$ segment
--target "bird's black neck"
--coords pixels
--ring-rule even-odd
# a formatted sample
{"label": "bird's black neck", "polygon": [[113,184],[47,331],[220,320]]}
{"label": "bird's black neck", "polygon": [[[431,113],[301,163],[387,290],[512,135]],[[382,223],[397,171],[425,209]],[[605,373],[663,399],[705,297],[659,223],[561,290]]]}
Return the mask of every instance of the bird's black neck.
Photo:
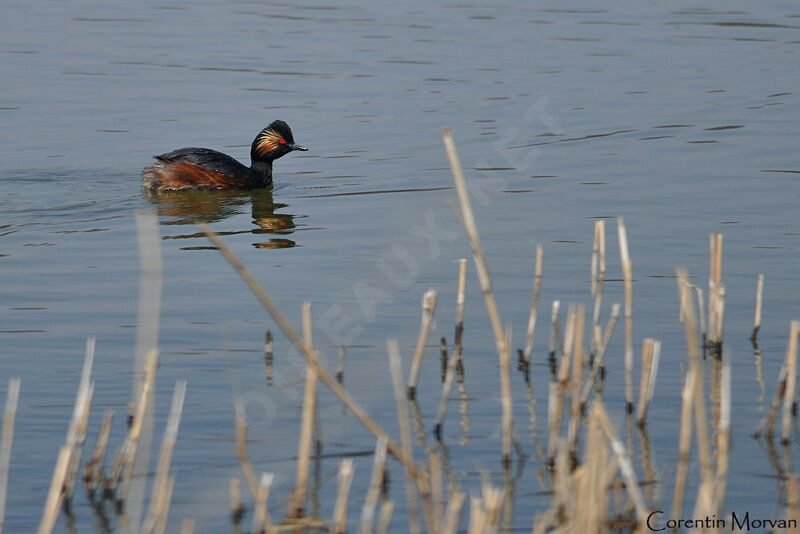
{"label": "bird's black neck", "polygon": [[272,162],[270,161],[258,160],[260,161],[252,161],[250,168],[254,174],[254,178],[260,181],[262,186],[265,186],[270,184],[272,180]]}

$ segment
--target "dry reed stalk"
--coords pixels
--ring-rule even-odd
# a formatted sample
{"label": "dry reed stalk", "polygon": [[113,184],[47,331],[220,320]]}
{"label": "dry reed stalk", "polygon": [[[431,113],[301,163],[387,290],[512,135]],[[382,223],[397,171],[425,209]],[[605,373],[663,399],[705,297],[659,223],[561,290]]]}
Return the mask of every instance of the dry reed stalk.
{"label": "dry reed stalk", "polygon": [[344,368],[346,356],[346,346],[344,345],[339,346],[338,359],[337,366],[336,379],[339,384],[343,384],[344,378]]}
{"label": "dry reed stalk", "polygon": [[267,329],[265,340],[265,356],[266,378],[269,381],[271,381],[273,377],[273,336],[271,331]]}
{"label": "dry reed stalk", "polygon": [[238,394],[235,400],[235,433],[236,455],[239,461],[249,489],[251,494],[255,498],[258,491],[258,484],[255,473],[249,460],[247,452],[247,433],[246,416],[244,404],[241,394]]}
{"label": "dry reed stalk", "polygon": [[405,465],[405,483],[410,534],[419,534],[421,530],[418,508],[417,495],[408,465],[413,465],[413,448],[408,409],[403,393],[401,373],[402,369],[401,358],[397,341],[393,339],[386,342],[390,364],[390,369],[394,391],[398,417],[398,425],[401,436],[402,453],[409,463]]}
{"label": "dry reed stalk", "polygon": [[180,534],[194,534],[195,528],[196,523],[194,519],[182,519]]}
{"label": "dry reed stalk", "polygon": [[791,427],[793,415],[796,411],[796,385],[797,365],[798,337],[800,334],[800,321],[791,321],[790,326],[790,332],[785,359],[785,363],[787,371],[786,378],[786,383],[782,411],[782,444],[789,445],[791,438]]}
{"label": "dry reed stalk", "polygon": [[454,491],[451,495],[444,513],[439,533],[442,534],[456,534],[459,526],[461,511],[466,496],[464,492],[460,491]]}
{"label": "dry reed stalk", "polygon": [[640,396],[637,411],[636,421],[641,427],[645,423],[648,407],[653,395],[658,369],[660,354],[661,342],[651,338],[646,338],[643,343],[642,352],[642,363],[640,381]]}
{"label": "dry reed stalk", "polygon": [[616,457],[620,473],[625,483],[625,487],[630,500],[634,507],[640,527],[646,524],[647,517],[649,512],[644,502],[635,474],[634,469],[629,459],[624,446],[617,436],[611,424],[602,402],[596,401],[593,405],[592,412],[598,419],[599,424],[605,434]]}
{"label": "dry reed stalk", "polygon": [[624,358],[625,376],[625,387],[626,409],[628,413],[633,413],[634,373],[634,344],[633,321],[633,269],[629,254],[626,228],[622,216],[617,218],[618,228],[618,236],[621,264],[623,272],[625,292],[625,354]]}
{"label": "dry reed stalk", "polygon": [[107,409],[105,413],[95,445],[94,453],[84,469],[84,482],[92,499],[97,489],[102,486],[104,478],[103,468],[114,415],[113,410]]}
{"label": "dry reed stalk", "polygon": [[604,355],[607,349],[616,324],[620,314],[620,305],[617,303],[612,304],[611,313],[604,333],[599,344],[597,345],[594,359],[591,367],[590,376],[584,384],[580,397],[582,410],[584,409],[598,373],[600,374],[601,378],[605,375],[604,360]]}
{"label": "dry reed stalk", "polygon": [[351,484],[355,469],[353,459],[345,459],[340,462],[339,468],[337,496],[332,521],[334,534],[345,534],[347,525],[347,502]]}
{"label": "dry reed stalk", "polygon": [[376,444],[375,452],[373,456],[373,465],[368,490],[362,510],[359,532],[361,534],[370,534],[372,531],[372,526],[375,514],[375,509],[380,495],[383,478],[385,470],[386,454],[386,437],[378,437]]}
{"label": "dry reed stalk", "polygon": [[14,429],[21,382],[21,378],[10,378],[8,384],[8,388],[4,411],[2,430],[2,438],[0,441],[0,533],[2,532],[4,524],[9,472]]}
{"label": "dry reed stalk", "polygon": [[492,487],[485,483],[482,490],[483,496],[482,505],[485,513],[485,526],[484,531],[491,533],[497,532],[502,514],[502,508],[505,495],[505,491],[501,489]]}
{"label": "dry reed stalk", "polygon": [[[142,397],[141,392],[145,378],[145,370],[150,353],[158,350],[158,340],[163,278],[163,266],[158,216],[154,212],[136,215],[136,220],[140,273],[133,381],[131,404],[134,408],[130,415],[135,415],[136,404]],[[142,414],[143,421],[139,430],[132,458],[134,462],[124,488],[125,513],[134,530],[138,529],[144,507],[154,430],[153,407],[155,403],[155,391],[151,388],[149,409]]]}
{"label": "dry reed stalk", "polygon": [[442,477],[442,467],[441,460],[437,454],[431,449],[429,450],[428,473],[430,478],[431,496],[431,522],[437,528],[441,523],[444,504]]}
{"label": "dry reed stalk", "polygon": [[470,497],[469,522],[467,534],[483,534],[485,531],[486,519],[486,515],[479,497]]}
{"label": "dry reed stalk", "polygon": [[753,434],[757,439],[761,434],[766,428],[766,436],[771,442],[778,411],[785,394],[787,374],[786,362],[784,362],[778,374],[777,387],[770,408],[765,416],[762,418]]}
{"label": "dry reed stalk", "polygon": [[[313,366],[307,364],[301,427],[298,444],[296,483],[287,511],[287,519],[297,519],[304,516],[310,466],[311,453],[316,407],[316,395],[317,373]],[[302,316],[304,340],[304,344],[307,350],[314,354],[312,329],[311,304],[307,302],[302,305]]]}
{"label": "dry reed stalk", "polygon": [[39,534],[47,534],[52,532],[59,514],[63,484],[69,467],[70,457],[72,452],[70,446],[62,445],[59,450],[59,453],[47,498],[44,511],[37,532]]}
{"label": "dry reed stalk", "polygon": [[458,359],[455,355],[449,360],[446,371],[444,383],[442,389],[442,395],[439,403],[436,421],[434,425],[434,435],[437,440],[441,440],[441,431],[445,416],[446,416],[447,406],[456,373],[456,369],[459,363]]}
{"label": "dry reed stalk", "polygon": [[244,515],[245,509],[242,499],[242,488],[241,479],[238,477],[231,477],[229,481],[229,492],[230,506],[231,522],[235,525],[239,525]]}
{"label": "dry reed stalk", "polygon": [[65,442],[60,450],[38,531],[39,534],[46,534],[52,531],[58,516],[61,504],[67,502],[71,494],[80,460],[80,456],[86,433],[94,384],[91,380],[91,374],[94,355],[94,338],[88,338],[85,357],[78,390],[72,416],[68,428]]}
{"label": "dry reed stalk", "polygon": [[594,358],[601,342],[600,314],[602,306],[603,296],[603,287],[606,271],[606,253],[605,230],[605,222],[603,219],[595,221],[591,269],[591,294],[595,296],[592,320],[592,358]]}
{"label": "dry reed stalk", "polygon": [[556,300],[552,302],[551,313],[551,333],[549,345],[549,357],[552,363],[555,361],[556,347],[556,343],[561,346],[563,353],[563,344],[561,340],[558,320],[560,309],[560,301]]}
{"label": "dry reed stalk", "polygon": [[510,380],[510,369],[512,329],[511,322],[506,325],[505,342],[503,346],[503,352],[500,357],[500,371],[501,399],[502,413],[501,418],[502,440],[502,461],[505,466],[509,466],[511,459],[511,453],[513,429],[513,410]]}
{"label": "dry reed stalk", "polygon": [[571,473],[572,485],[571,513],[568,514],[568,524],[563,528],[575,532],[584,532],[603,531],[600,525],[605,525],[608,518],[608,502],[607,489],[616,473],[616,468],[610,470],[608,451],[599,422],[597,417],[593,415],[588,421],[587,435],[582,464]]}
{"label": "dry reed stalk", "polygon": [[260,480],[257,491],[254,495],[254,506],[251,530],[251,534],[256,534],[264,532],[270,532],[272,529],[272,523],[267,504],[269,496],[274,479],[274,474],[270,473],[263,473]]}
{"label": "dry reed stalk", "polygon": [[[503,369],[503,358],[510,359],[510,348],[506,347],[507,341],[492,290],[492,282],[488,267],[481,245],[479,236],[459,158],[452,136],[452,131],[448,128],[443,128],[443,139],[457,190],[460,208],[460,212],[454,208],[468,236],[472,249],[481,288],[494,335],[501,370]],[[509,429],[513,422],[513,407],[509,397],[504,396],[503,409],[503,420],[512,422],[505,427]],[[504,438],[503,457],[510,459],[510,435]],[[504,382],[508,377],[504,378],[501,372],[501,390]],[[504,445],[508,439],[508,448]]]}
{"label": "dry reed stalk", "polygon": [[688,469],[692,429],[692,419],[694,411],[697,383],[700,379],[698,365],[700,354],[699,344],[697,338],[697,324],[695,312],[692,304],[688,272],[679,268],[676,272],[681,309],[680,313],[684,327],[690,364],[689,369],[682,392],[682,398],[678,458],[678,463],[676,471],[671,517],[681,517],[682,502]]}
{"label": "dry reed stalk", "polygon": [[535,329],[537,318],[541,287],[543,268],[543,250],[540,244],[536,244],[536,256],[532,302],[527,327],[527,336],[525,348],[523,353],[525,361],[530,364],[534,341]]}
{"label": "dry reed stalk", "polygon": [[572,458],[577,458],[577,452],[581,419],[581,407],[580,390],[583,383],[584,354],[583,343],[585,324],[585,305],[582,304],[576,307],[576,316],[574,330],[572,376],[570,387],[570,417],[568,429],[568,440],[570,451]]}
{"label": "dry reed stalk", "polygon": [[725,292],[722,281],[723,235],[719,233],[712,233],[709,238],[710,252],[709,281],[708,334],[708,344],[710,353],[719,359],[721,355],[721,350],[723,331],[724,298]]}
{"label": "dry reed stalk", "polygon": [[392,518],[395,505],[393,501],[387,500],[382,503],[380,510],[378,523],[375,534],[387,534]]}
{"label": "dry reed stalk", "polygon": [[159,356],[155,349],[147,353],[142,384],[138,400],[134,407],[135,411],[124,442],[115,459],[109,478],[109,489],[116,492],[117,507],[121,508],[126,505],[129,489],[136,460],[139,443],[146,425],[145,416],[151,409],[154,385]]}
{"label": "dry reed stalk", "polygon": [[547,426],[548,424],[547,458],[548,464],[553,465],[556,455],[557,449],[558,433],[560,428],[561,412],[561,384],[557,381],[549,381],[548,398],[548,413]]}
{"label": "dry reed stalk", "polygon": [[169,473],[172,457],[180,423],[187,384],[185,380],[176,382],[166,427],[162,440],[155,478],[152,488],[148,513],[141,530],[142,534],[152,534],[160,522],[166,520],[166,513],[170,502],[166,495],[170,477]]}
{"label": "dry reed stalk", "polygon": [[165,534],[170,505],[175,484],[175,476],[168,478],[165,487],[163,504],[159,513],[159,519],[154,528],[153,534]]}
{"label": "dry reed stalk", "polygon": [[465,299],[467,259],[458,259],[459,269],[456,306],[454,342],[453,354],[457,362],[457,370],[462,381],[464,373],[462,355],[463,323]]}
{"label": "dry reed stalk", "polygon": [[[73,494],[79,468],[89,420],[93,384],[91,380],[91,375],[95,350],[95,338],[89,337],[86,345],[85,358],[80,380],[78,396],[80,400],[76,399],[75,411],[68,431],[67,444],[72,443],[72,454],[62,497],[65,503],[70,503]],[[85,396],[81,397],[83,391]]]}
{"label": "dry reed stalk", "polygon": [[422,318],[415,351],[413,357],[408,380],[407,394],[410,399],[415,398],[415,393],[423,356],[432,323],[437,301],[437,290],[430,289],[424,295],[422,301]]}
{"label": "dry reed stalk", "polygon": [[[313,352],[306,349],[302,340],[277,306],[221,238],[207,225],[203,223],[195,223],[206,236],[219,250],[251,290],[262,305],[308,363],[314,367],[318,374],[319,379],[333,392],[364,426],[377,437],[388,435],[350,395],[321,365],[318,358]],[[421,473],[405,455],[397,444],[390,440],[387,443],[388,449],[404,466],[424,489],[425,483]]]}
{"label": "dry reed stalk", "polygon": [[720,414],[717,432],[717,457],[714,490],[714,511],[721,516],[726,489],[728,467],[729,463],[730,439],[731,380],[731,368],[730,353],[727,349],[723,354],[720,382]]}
{"label": "dry reed stalk", "polygon": [[764,275],[759,273],[757,284],[756,298],[754,318],[754,327],[750,338],[752,343],[756,344],[757,335],[761,325],[762,306],[763,302],[763,295]]}
{"label": "dry reed stalk", "polygon": [[446,377],[448,364],[448,360],[447,343],[445,337],[440,337],[440,348],[441,370],[441,380],[444,384]]}

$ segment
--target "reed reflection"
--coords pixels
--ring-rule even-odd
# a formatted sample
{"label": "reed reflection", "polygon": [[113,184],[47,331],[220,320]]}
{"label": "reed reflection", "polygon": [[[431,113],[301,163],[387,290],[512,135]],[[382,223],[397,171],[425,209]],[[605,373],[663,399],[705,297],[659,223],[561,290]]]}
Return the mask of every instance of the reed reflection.
{"label": "reed reflection", "polygon": [[[296,228],[293,214],[275,213],[289,205],[274,201],[272,188],[247,191],[167,191],[156,193],[149,192],[145,195],[149,202],[155,206],[162,225],[166,226],[194,224],[196,222],[215,223],[246,212],[249,205],[254,226],[245,229],[221,232],[225,235],[251,233],[257,236],[267,235],[282,236],[293,234]],[[267,240],[253,241],[253,246],[257,248],[290,248],[296,246],[296,241],[283,237],[272,237]],[[197,233],[166,236],[165,239],[181,239],[198,237]]]}

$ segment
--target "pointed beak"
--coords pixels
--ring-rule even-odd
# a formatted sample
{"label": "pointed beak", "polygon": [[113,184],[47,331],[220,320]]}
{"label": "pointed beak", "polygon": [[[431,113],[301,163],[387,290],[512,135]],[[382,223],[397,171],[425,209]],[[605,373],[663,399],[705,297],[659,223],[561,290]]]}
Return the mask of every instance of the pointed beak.
{"label": "pointed beak", "polygon": [[308,151],[309,149],[303,146],[295,144],[288,145],[291,150]]}

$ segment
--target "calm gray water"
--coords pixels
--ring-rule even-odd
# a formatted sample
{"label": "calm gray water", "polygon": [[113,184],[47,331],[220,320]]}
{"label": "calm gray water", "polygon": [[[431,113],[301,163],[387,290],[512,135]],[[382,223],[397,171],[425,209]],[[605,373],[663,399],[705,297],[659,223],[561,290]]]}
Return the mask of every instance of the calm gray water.
{"label": "calm gray water", "polygon": [[[648,428],[658,484],[649,486],[654,503],[669,510],[676,458],[681,367],[686,358],[673,270],[684,265],[702,287],[708,275],[708,233],[725,234],[726,340],[733,358],[733,451],[725,510],[778,518],[784,498],[766,450],[749,437],[773,393],[791,319],[800,318],[798,175],[800,8],[793,2],[708,2],[700,4],[605,2],[434,3],[414,9],[388,2],[296,5],[259,1],[173,3],[4,2],[0,40],[0,269],[0,391],[11,377],[22,377],[5,532],[32,532],[37,526],[55,460],[71,413],[87,336],[98,337],[90,445],[106,407],[116,411],[111,450],[120,445],[132,381],[139,274],[135,214],[155,211],[160,221],[164,272],[157,407],[157,429],[161,429],[174,382],[186,378],[189,388],[174,463],[176,484],[169,528],[176,530],[182,517],[197,518],[199,532],[226,531],[228,477],[241,475],[233,452],[233,389],[241,389],[247,404],[251,456],[258,471],[275,472],[274,516],[292,487],[304,368],[284,337],[276,333],[275,378],[264,379],[263,337],[274,325],[230,267],[190,222],[209,221],[297,325],[302,301],[313,301],[316,343],[333,369],[339,345],[348,344],[345,386],[396,437],[385,345],[386,338],[399,338],[407,366],[419,326],[420,298],[430,286],[440,291],[432,342],[452,336],[457,258],[470,256],[468,244],[446,201],[455,197],[440,134],[442,125],[452,126],[467,176],[503,319],[514,324],[514,346],[523,346],[536,242],[545,248],[545,273],[534,357],[533,404],[519,375],[513,374],[516,429],[528,457],[515,482],[516,505],[510,526],[527,532],[535,514],[547,505],[547,479],[541,455],[546,418],[548,320],[550,302],[589,302],[589,265],[594,219],[608,217],[609,268],[605,316],[623,295],[613,216],[625,216],[636,278],[636,336],[662,339],[662,361]],[[429,433],[417,441],[418,456],[431,446],[446,454],[446,470],[467,490],[478,491],[482,469],[501,485],[497,359],[473,267],[470,263],[466,316],[466,403],[452,401],[441,451]],[[153,155],[184,146],[214,147],[246,161],[253,135],[275,118],[285,119],[308,152],[289,155],[276,164],[276,186],[271,191],[143,196],[138,175]],[[344,456],[370,450],[375,441],[328,391],[320,396],[325,477]],[[623,429],[622,329],[617,330],[608,356],[607,405]],[[439,393],[438,350],[430,346],[419,389],[423,430],[431,430]],[[760,335],[765,389],[757,382],[755,360],[749,341],[757,274],[765,274],[764,323]],[[357,517],[368,480],[371,458],[357,456],[350,517]],[[78,532],[105,531],[80,490],[74,510]],[[394,464],[392,496],[399,501],[393,531],[406,528],[401,475]],[[335,483],[329,479],[320,490],[321,514],[330,517]]]}

